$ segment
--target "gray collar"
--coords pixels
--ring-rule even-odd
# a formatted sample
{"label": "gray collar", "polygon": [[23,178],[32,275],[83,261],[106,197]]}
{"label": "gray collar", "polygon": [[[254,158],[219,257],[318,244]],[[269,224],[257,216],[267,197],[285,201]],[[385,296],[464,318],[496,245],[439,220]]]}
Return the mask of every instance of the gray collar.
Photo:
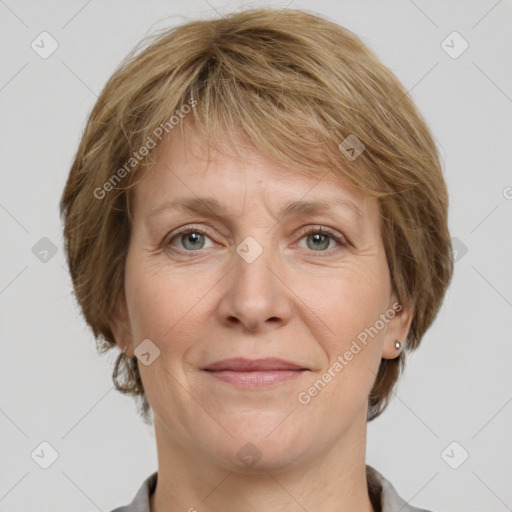
{"label": "gray collar", "polygon": [[[413,507],[400,497],[390,482],[383,477],[380,473],[370,466],[366,465],[366,469],[369,492],[374,508],[379,512],[430,512],[424,509],[420,509]],[[156,487],[157,479],[157,472],[153,472],[143,483],[130,504],[113,510],[110,512],[150,512],[150,497],[153,493]]]}

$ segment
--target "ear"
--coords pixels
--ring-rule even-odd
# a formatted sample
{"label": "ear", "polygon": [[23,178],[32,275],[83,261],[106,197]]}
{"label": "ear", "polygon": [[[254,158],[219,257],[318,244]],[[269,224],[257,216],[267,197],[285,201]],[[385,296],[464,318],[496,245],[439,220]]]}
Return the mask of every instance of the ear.
{"label": "ear", "polygon": [[[396,340],[400,341],[402,345],[402,351],[405,344],[413,318],[414,308],[412,305],[402,305],[393,294],[391,299],[388,318],[390,318],[387,327],[382,352],[382,358],[387,359],[393,359],[399,356],[400,350],[396,349],[395,344]],[[390,317],[393,313],[394,310],[394,316]]]}
{"label": "ear", "polygon": [[126,357],[134,357],[133,341],[127,306],[126,303],[124,292],[122,292],[113,309],[110,323],[110,327],[114,335],[116,343],[123,352],[126,348]]}

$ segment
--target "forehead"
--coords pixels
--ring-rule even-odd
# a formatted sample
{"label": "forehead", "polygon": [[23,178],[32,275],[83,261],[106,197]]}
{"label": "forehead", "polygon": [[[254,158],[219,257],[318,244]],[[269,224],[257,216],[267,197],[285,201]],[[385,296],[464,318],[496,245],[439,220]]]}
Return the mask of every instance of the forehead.
{"label": "forehead", "polygon": [[254,146],[241,139],[235,142],[229,141],[225,145],[221,139],[220,146],[214,146],[190,132],[185,139],[177,132],[170,141],[166,141],[159,147],[156,164],[148,170],[145,177],[133,189],[136,215],[145,217],[167,203],[172,203],[174,199],[187,197],[192,204],[194,198],[209,196],[218,204],[223,203],[228,206],[237,202],[242,198],[247,199],[264,197],[278,206],[286,202],[289,207],[293,201],[296,209],[306,211],[309,206],[311,211],[320,209],[320,202],[332,206],[343,203],[352,204],[359,215],[364,214],[369,206],[367,196],[342,180],[331,167],[320,168],[314,172],[291,168],[279,163],[258,151]]}

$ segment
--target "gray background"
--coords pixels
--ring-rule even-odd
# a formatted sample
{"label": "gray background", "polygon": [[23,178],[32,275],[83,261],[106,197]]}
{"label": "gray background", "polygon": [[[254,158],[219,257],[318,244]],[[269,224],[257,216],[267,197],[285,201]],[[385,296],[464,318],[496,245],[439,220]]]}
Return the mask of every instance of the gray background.
{"label": "gray background", "polygon": [[[458,252],[454,280],[438,319],[423,340],[423,347],[412,357],[389,410],[369,426],[367,461],[390,479],[404,499],[437,512],[512,510],[512,441],[512,389],[510,385],[512,288],[510,223],[512,206],[511,140],[512,82],[511,1],[428,2],[423,0],[347,1],[220,2],[216,0],[47,2],[0,0],[0,118],[1,164],[0,211],[2,260],[0,270],[1,358],[0,387],[0,511],[106,511],[130,501],[144,479],[157,468],[154,434],[136,415],[135,402],[112,389],[111,372],[114,356],[96,356],[94,341],[75,304],[65,262],[57,205],[87,116],[105,82],[129,50],[149,31],[185,21],[182,17],[205,17],[247,6],[304,8],[325,15],[359,35],[399,77],[422,110],[439,145],[451,197],[450,226]],[[469,43],[469,48],[456,59],[447,54],[440,43],[455,30]],[[48,469],[42,469],[30,455],[45,440],[60,454]],[[60,46],[44,60],[30,46],[46,30]],[[56,254],[40,252],[50,245],[55,244]],[[462,458],[466,450],[469,458],[455,470]],[[460,42],[449,43],[457,50]],[[443,451],[454,441],[459,444]]]}

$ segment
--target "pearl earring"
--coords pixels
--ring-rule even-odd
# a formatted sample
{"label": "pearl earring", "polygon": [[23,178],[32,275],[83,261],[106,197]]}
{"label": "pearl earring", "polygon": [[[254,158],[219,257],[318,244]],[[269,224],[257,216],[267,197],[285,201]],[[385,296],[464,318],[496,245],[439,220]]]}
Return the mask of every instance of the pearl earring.
{"label": "pearl earring", "polygon": [[397,339],[396,341],[395,339],[395,349],[399,351],[400,351],[402,346],[401,342]]}

